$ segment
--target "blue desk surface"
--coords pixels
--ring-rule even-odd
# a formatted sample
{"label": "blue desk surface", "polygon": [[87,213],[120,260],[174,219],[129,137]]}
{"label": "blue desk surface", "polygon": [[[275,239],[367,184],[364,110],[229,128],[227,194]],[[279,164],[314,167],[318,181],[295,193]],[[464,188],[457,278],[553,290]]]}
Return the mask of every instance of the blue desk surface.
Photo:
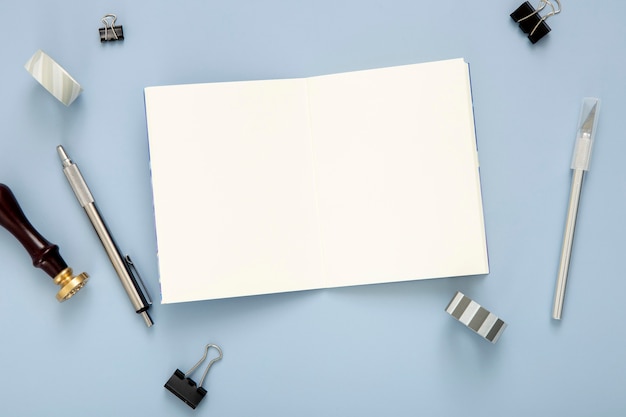
{"label": "blue desk surface", "polygon": [[[63,305],[55,300],[56,288],[42,271],[32,267],[27,253],[6,231],[0,230],[0,370],[0,414],[6,416],[85,415],[340,416],[430,416],[625,415],[626,362],[624,314],[626,235],[626,75],[626,2],[563,1],[563,13],[548,20],[553,32],[533,46],[509,16],[521,1],[486,2],[405,0],[225,1],[109,1],[106,5],[75,0],[52,2],[27,0],[0,3],[0,87],[0,181],[12,187],[29,219],[44,236],[60,246],[62,255],[75,270],[89,272],[92,280],[82,292]],[[61,143],[80,167],[112,232],[124,252],[131,253],[155,299],[159,290],[143,94],[145,86],[220,81],[299,77],[463,57],[470,63],[491,271],[488,276],[401,283],[171,305],[154,305],[155,326],[149,330],[134,313],[96,236],[65,180],[55,149]],[[570,184],[570,164],[581,101],[586,95],[602,98],[602,109],[590,171],[584,186],[562,322],[550,318]],[[225,357],[211,368],[205,383],[208,395],[196,411],[191,410],[162,387],[176,368],[187,370],[202,356],[204,345],[211,342],[221,345]],[[84,92],[68,109],[54,99],[23,68],[24,63],[41,47],[83,85]],[[444,313],[447,303],[458,289],[504,319],[509,325],[496,345],[486,342]],[[126,36],[123,42],[100,44],[98,34],[102,15],[115,12]]]}

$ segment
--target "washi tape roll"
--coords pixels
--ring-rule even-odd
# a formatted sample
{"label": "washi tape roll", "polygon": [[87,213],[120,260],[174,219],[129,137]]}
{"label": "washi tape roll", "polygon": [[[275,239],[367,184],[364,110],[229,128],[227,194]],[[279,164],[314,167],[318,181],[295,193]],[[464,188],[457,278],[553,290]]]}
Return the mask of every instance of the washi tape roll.
{"label": "washi tape roll", "polygon": [[484,338],[495,344],[506,327],[506,323],[471,299],[460,292],[457,292],[448,305],[446,311],[453,317]]}
{"label": "washi tape roll", "polygon": [[62,67],[49,56],[41,50],[37,50],[25,65],[26,70],[47,90],[60,101],[68,107],[78,96],[82,92],[82,88],[78,82]]}

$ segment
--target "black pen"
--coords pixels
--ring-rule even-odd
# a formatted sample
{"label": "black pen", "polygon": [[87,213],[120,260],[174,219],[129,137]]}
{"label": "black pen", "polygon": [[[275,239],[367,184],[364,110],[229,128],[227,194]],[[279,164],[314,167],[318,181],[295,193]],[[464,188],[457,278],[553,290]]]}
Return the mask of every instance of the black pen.
{"label": "black pen", "polygon": [[95,201],[76,164],[72,162],[61,145],[58,145],[57,150],[63,165],[63,170],[79,202],[84,209],[96,232],[129,298],[135,309],[136,313],[140,314],[148,327],[152,326],[153,322],[147,311],[151,305],[151,301],[140,277],[136,272],[136,269],[129,256],[123,257],[108,230],[100,214],[95,205]]}

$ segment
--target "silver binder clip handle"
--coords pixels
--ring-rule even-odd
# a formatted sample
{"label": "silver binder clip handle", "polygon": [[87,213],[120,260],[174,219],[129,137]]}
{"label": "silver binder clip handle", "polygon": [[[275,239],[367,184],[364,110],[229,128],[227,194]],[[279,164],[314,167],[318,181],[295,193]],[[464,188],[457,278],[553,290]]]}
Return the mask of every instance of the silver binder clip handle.
{"label": "silver binder clip handle", "polygon": [[117,18],[116,15],[112,14],[108,14],[102,17],[101,21],[104,26],[105,35],[105,39],[109,39],[108,36],[108,30],[111,29],[114,39],[117,40],[118,36],[114,27]]}

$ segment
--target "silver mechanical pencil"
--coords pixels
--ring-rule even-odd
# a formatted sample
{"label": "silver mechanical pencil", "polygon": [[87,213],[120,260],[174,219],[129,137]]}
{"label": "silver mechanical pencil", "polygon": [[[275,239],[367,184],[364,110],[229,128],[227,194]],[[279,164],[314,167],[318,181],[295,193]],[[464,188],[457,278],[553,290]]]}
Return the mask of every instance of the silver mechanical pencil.
{"label": "silver mechanical pencil", "polygon": [[63,171],[80,204],[84,209],[98,236],[136,312],[142,316],[147,326],[151,327],[153,322],[147,311],[151,305],[151,301],[141,279],[135,270],[134,265],[128,256],[122,256],[96,206],[94,199],[77,166],[69,157],[60,144],[57,150],[63,165]]}

